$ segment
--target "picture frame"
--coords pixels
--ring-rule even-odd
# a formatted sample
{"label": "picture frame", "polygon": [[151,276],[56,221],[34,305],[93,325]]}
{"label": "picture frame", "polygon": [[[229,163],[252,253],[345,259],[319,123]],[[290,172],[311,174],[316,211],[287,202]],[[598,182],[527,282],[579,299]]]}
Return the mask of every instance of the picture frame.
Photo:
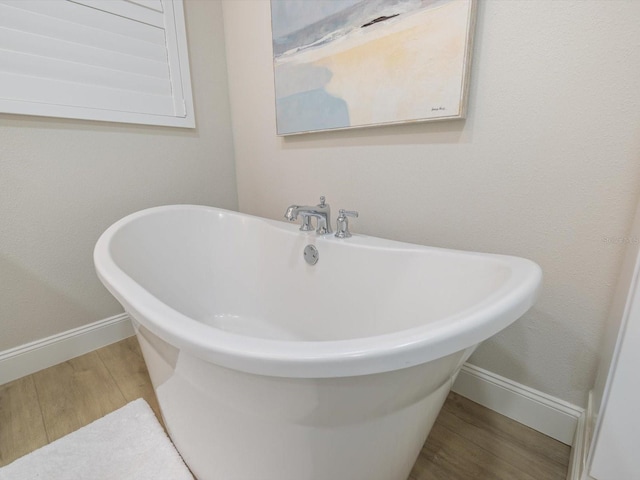
{"label": "picture frame", "polygon": [[281,136],[322,131],[441,120],[462,119],[466,116],[476,13],[476,0],[339,0],[310,2],[306,0],[271,0],[273,55],[277,134]]}

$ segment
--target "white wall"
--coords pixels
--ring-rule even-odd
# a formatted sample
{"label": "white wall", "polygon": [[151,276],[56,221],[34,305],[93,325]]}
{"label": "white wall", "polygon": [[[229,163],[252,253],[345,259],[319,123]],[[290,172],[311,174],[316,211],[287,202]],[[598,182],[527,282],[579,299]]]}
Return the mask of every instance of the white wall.
{"label": "white wall", "polygon": [[637,82],[640,77],[639,35],[640,1],[480,1],[468,120],[334,132],[283,138],[275,137],[273,78],[271,59],[269,2],[265,0],[223,0],[223,4],[240,210],[278,219],[290,203],[312,203],[323,193],[333,208],[359,209],[360,217],[351,222],[353,231],[423,244],[524,256],[538,262],[546,274],[541,300],[521,320],[482,346],[472,358],[472,363],[529,386],[583,406],[593,381],[603,326],[624,249],[619,239],[627,233],[639,191],[640,157],[640,91]]}
{"label": "white wall", "polygon": [[45,118],[0,114],[0,351],[114,315],[123,310],[101,285],[94,272],[92,252],[97,237],[114,221],[131,212],[155,205],[174,203],[199,203],[237,209],[237,202],[232,139],[229,114],[221,2],[186,0],[186,16],[197,126],[195,130]]}

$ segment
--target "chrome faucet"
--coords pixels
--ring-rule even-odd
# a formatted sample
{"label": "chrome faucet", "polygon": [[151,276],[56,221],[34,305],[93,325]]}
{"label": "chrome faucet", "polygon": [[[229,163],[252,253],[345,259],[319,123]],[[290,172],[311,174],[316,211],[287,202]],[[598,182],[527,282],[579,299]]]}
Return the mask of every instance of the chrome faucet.
{"label": "chrome faucet", "polygon": [[316,233],[321,235],[325,234],[332,233],[330,215],[330,206],[325,203],[325,197],[321,195],[319,204],[314,206],[304,206],[292,205],[288,207],[284,217],[290,221],[295,221],[299,215],[302,216],[302,224],[300,228],[301,231],[308,231],[312,230],[311,219],[316,218],[317,224]]}

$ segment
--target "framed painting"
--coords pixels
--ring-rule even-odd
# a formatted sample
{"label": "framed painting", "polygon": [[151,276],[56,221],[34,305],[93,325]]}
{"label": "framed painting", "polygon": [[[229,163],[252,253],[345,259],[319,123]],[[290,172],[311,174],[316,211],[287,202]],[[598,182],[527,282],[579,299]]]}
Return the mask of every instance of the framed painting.
{"label": "framed painting", "polygon": [[319,131],[412,122],[465,118],[466,112],[468,85],[475,20],[475,0],[271,0],[271,11],[277,130],[279,136]]}

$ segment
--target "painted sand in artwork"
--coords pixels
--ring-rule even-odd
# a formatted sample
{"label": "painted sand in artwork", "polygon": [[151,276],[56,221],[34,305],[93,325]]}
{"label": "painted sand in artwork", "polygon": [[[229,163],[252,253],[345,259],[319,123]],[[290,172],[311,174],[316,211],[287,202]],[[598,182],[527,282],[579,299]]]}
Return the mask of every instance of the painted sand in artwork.
{"label": "painted sand in artwork", "polygon": [[277,123],[278,135],[392,123],[449,118],[461,118],[463,107],[471,0],[271,0]]}

